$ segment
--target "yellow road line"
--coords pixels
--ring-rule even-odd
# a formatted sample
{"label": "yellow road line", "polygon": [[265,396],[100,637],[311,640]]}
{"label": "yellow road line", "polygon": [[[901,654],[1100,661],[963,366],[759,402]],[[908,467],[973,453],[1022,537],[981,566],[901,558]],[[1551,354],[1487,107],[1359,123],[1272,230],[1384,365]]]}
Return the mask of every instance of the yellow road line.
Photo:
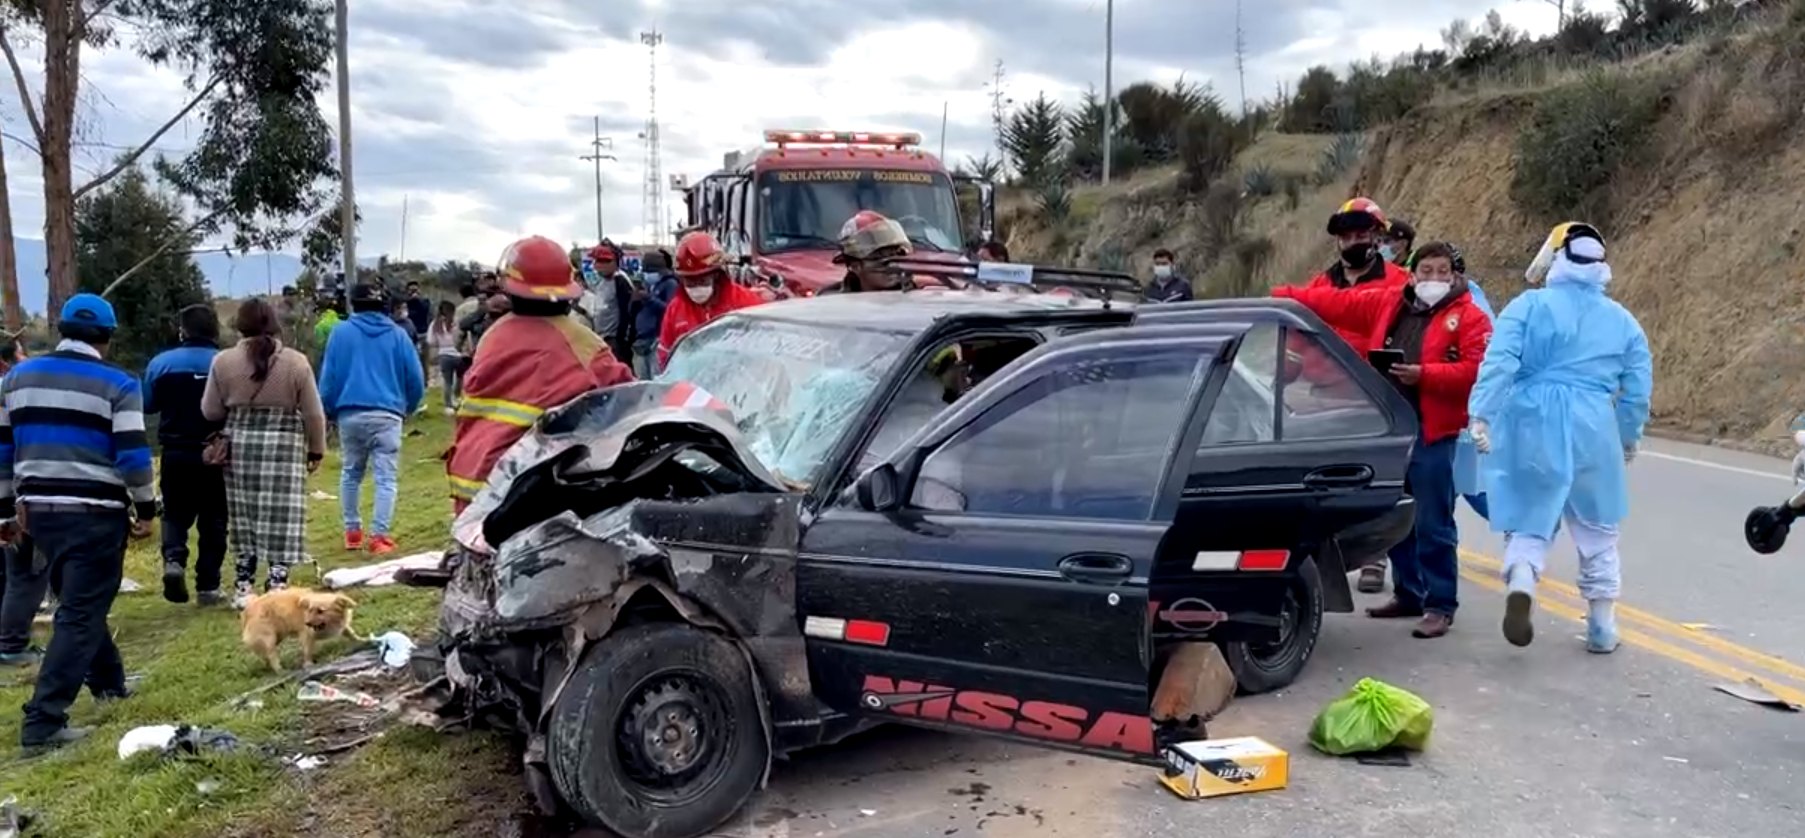
{"label": "yellow road line", "polygon": [[[1616,608],[1617,615],[1626,622],[1634,623],[1677,640],[1707,648],[1782,677],[1805,683],[1805,667],[1791,662],[1777,655],[1753,649],[1728,641],[1704,631],[1691,630],[1677,623],[1619,602]],[[1493,581],[1503,566],[1496,558],[1461,548],[1460,555],[1463,563],[1479,566],[1490,573]],[[1564,582],[1544,577],[1538,587],[1542,592],[1553,591],[1583,604],[1584,599],[1576,587]],[[1548,599],[1543,595],[1538,601]]]}
{"label": "yellow road line", "polygon": [[[1734,683],[1754,678],[1776,696],[1793,704],[1805,706],[1805,691],[1782,684],[1777,684],[1746,671],[1672,644],[1636,630],[1619,627],[1620,639],[1624,644],[1637,647]],[[1559,601],[1537,597],[1536,609],[1582,624],[1586,618],[1583,610]],[[1497,593],[1504,593],[1507,587],[1493,576],[1469,569],[1462,569],[1461,574],[1467,581]]]}

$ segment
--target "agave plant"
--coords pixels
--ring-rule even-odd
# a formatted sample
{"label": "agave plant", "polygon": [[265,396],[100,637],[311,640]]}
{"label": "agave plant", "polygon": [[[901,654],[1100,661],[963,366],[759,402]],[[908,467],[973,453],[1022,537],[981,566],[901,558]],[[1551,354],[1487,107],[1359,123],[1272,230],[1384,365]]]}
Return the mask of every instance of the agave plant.
{"label": "agave plant", "polygon": [[1244,173],[1243,177],[1245,194],[1251,197],[1269,197],[1276,193],[1279,185],[1277,176],[1269,165],[1261,164],[1255,166]]}
{"label": "agave plant", "polygon": [[1323,153],[1317,172],[1317,181],[1319,185],[1326,185],[1334,181],[1357,164],[1363,149],[1363,143],[1361,135],[1351,132],[1344,132],[1337,135],[1330,145]]}
{"label": "agave plant", "polygon": [[1070,216],[1072,208],[1072,193],[1070,185],[1062,178],[1048,178],[1039,185],[1035,194],[1036,204],[1043,218],[1049,223],[1061,223]]}

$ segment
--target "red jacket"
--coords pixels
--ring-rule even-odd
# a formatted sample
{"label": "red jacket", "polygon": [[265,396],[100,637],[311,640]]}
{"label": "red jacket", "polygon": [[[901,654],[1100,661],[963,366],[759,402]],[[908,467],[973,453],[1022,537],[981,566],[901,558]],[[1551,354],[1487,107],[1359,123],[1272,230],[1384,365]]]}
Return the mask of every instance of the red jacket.
{"label": "red jacket", "polygon": [[[1342,289],[1357,288],[1362,290],[1374,287],[1401,287],[1409,283],[1411,276],[1407,270],[1387,260],[1376,259],[1377,265],[1371,266],[1351,283],[1347,284],[1345,269],[1339,262],[1312,278],[1304,287],[1311,289]],[[1346,341],[1357,349],[1364,350],[1364,342],[1367,336],[1363,332],[1335,327],[1335,331]]]}
{"label": "red jacket", "polygon": [[736,310],[758,305],[765,302],[758,293],[737,283],[729,281],[717,283],[716,291],[706,305],[694,303],[682,289],[671,301],[664,315],[657,350],[658,367],[661,371],[668,362],[670,354],[679,340],[690,332],[720,316]]}
{"label": "red jacket", "polygon": [[[1420,362],[1423,370],[1417,388],[1423,436],[1430,444],[1455,436],[1468,424],[1467,403],[1492,332],[1492,323],[1464,288],[1432,309],[1431,320],[1423,335]],[[1404,286],[1378,285],[1345,290],[1328,287],[1282,287],[1274,290],[1274,296],[1295,299],[1312,310],[1333,328],[1367,336],[1352,345],[1364,355],[1367,351],[1384,348],[1395,322],[1408,303]]]}
{"label": "red jacket", "polygon": [[461,512],[483,486],[497,461],[546,412],[592,390],[634,380],[630,369],[616,359],[601,338],[571,316],[535,317],[509,314],[497,321],[483,333],[463,382],[464,399],[457,412],[454,444],[446,459],[455,512]]}

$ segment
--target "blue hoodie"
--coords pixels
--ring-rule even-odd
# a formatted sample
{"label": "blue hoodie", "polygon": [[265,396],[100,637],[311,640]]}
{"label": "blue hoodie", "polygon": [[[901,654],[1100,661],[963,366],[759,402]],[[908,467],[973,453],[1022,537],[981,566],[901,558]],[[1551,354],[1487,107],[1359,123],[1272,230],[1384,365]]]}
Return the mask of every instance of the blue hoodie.
{"label": "blue hoodie", "polygon": [[385,312],[358,312],[330,333],[320,375],[319,390],[326,417],[336,421],[341,414],[378,410],[406,417],[422,402],[425,389],[424,375],[419,356],[403,331]]}
{"label": "blue hoodie", "polygon": [[660,334],[665,311],[677,292],[679,283],[675,277],[667,273],[646,272],[644,281],[649,289],[647,299],[635,304],[635,338],[637,342],[656,342]]}

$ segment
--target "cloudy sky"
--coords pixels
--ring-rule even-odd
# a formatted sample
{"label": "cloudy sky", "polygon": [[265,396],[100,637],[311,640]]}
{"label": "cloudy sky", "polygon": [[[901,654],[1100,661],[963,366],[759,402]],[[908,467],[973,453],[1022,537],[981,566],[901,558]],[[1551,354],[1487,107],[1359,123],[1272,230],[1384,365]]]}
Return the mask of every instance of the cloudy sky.
{"label": "cloudy sky", "polygon": [[[642,209],[650,58],[638,35],[656,26],[666,37],[656,56],[665,174],[701,175],[719,166],[723,151],[755,145],[765,127],[920,131],[937,151],[943,105],[949,117],[944,139],[949,162],[990,149],[989,84],[996,61],[1005,63],[1004,93],[1023,101],[1041,92],[1069,102],[1104,81],[1104,0],[377,0],[350,0],[355,187],[365,217],[359,254],[492,261],[509,240],[527,232],[587,243],[596,237],[594,170],[586,161],[596,116],[617,160],[603,163],[603,224],[610,238],[640,240],[648,228]],[[1486,7],[1470,0],[1247,0],[1247,96],[1262,99],[1315,63],[1335,66],[1439,43],[1438,30],[1456,17],[1481,18]],[[1118,0],[1115,4],[1115,84],[1184,78],[1210,83],[1232,108],[1241,100],[1234,65],[1235,0]],[[154,70],[123,51],[85,55],[77,173],[101,169],[123,147],[136,144],[185,102],[177,73]],[[5,142],[15,228],[20,236],[41,238],[42,206],[36,159],[16,141]],[[1546,0],[1495,2],[1507,22],[1540,35],[1553,29],[1556,10]],[[0,105],[6,134],[29,134],[9,85]],[[179,126],[158,147],[179,155],[199,126]],[[22,44],[30,81],[38,82],[36,49]],[[324,108],[338,118],[330,90]]]}

